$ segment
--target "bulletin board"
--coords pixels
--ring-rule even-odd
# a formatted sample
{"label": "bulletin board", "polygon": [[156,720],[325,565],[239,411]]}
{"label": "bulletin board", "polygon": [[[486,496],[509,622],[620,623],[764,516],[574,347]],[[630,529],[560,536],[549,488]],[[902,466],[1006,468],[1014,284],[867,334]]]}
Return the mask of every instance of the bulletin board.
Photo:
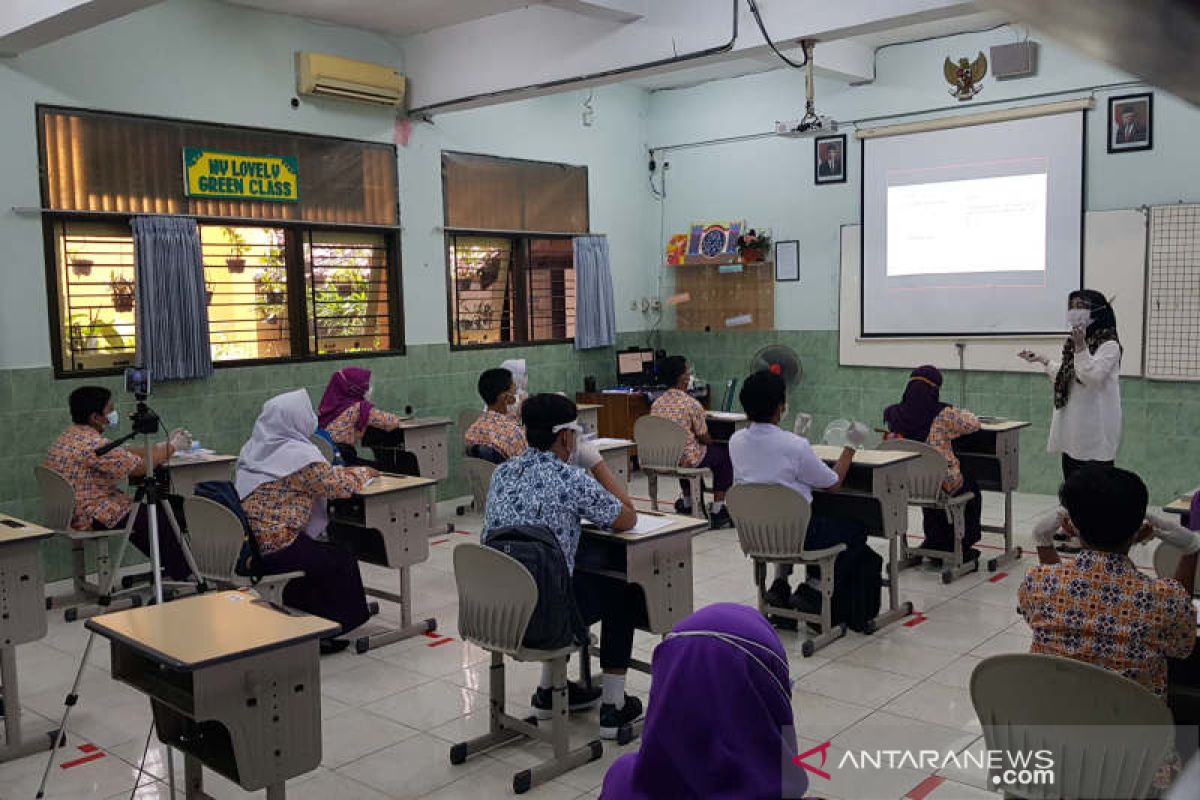
{"label": "bulletin board", "polygon": [[690,299],[675,306],[676,329],[693,331],[746,330],[769,330],[774,328],[774,263],[768,261],[749,264],[684,264],[667,267],[674,272],[676,294],[687,294]]}
{"label": "bulletin board", "polygon": [[[965,366],[970,370],[1013,372],[1037,372],[1041,368],[1018,359],[1015,353],[1026,348],[1057,359],[1067,332],[1060,335],[1036,337],[924,337],[908,339],[865,339],[860,337],[861,293],[861,238],[859,225],[844,225],[841,230],[841,263],[839,333],[839,358],[841,365],[892,367],[931,364],[941,369],[959,368],[958,342],[963,342]],[[1146,285],[1146,214],[1142,209],[1087,212],[1084,216],[1084,284],[1112,298],[1123,349],[1121,375],[1142,376]],[[1200,347],[1191,348],[1200,370]],[[1200,241],[1192,252],[1200,254]],[[1066,297],[1062,298],[1065,318]]]}

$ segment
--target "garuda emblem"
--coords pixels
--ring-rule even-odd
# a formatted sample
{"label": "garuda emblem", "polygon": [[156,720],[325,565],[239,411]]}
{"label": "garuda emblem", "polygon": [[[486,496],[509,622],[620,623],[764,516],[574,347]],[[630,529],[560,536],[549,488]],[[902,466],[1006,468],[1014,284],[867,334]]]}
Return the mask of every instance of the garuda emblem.
{"label": "garuda emblem", "polygon": [[953,96],[962,101],[970,100],[982,90],[982,81],[987,71],[987,61],[983,53],[979,52],[976,59],[972,62],[965,57],[958,59],[957,66],[948,56],[943,65],[945,79],[954,87],[948,91]]}

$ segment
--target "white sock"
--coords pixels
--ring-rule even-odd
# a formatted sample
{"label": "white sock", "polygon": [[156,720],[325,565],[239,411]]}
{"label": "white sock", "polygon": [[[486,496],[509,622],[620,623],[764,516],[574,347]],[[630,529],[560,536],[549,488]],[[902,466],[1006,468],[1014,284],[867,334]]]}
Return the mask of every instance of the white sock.
{"label": "white sock", "polygon": [[777,564],[775,568],[775,580],[787,580],[791,575],[793,571],[793,565],[789,564]]}
{"label": "white sock", "polygon": [[721,512],[725,507],[725,501],[714,501],[710,504],[711,513],[715,514]]}
{"label": "white sock", "polygon": [[623,707],[625,700],[625,688],[626,676],[605,673],[603,678],[602,693],[602,704],[610,704],[615,706],[618,710]]}
{"label": "white sock", "polygon": [[542,667],[542,673],[538,685],[540,689],[548,689],[552,688],[552,669],[550,663],[546,662],[543,662]]}

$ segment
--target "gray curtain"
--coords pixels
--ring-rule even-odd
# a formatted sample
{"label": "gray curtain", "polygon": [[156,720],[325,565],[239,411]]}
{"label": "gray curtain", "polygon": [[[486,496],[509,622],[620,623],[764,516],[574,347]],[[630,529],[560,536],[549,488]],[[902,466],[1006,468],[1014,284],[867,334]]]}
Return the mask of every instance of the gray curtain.
{"label": "gray curtain", "polygon": [[573,242],[574,261],[576,273],[576,320],[575,349],[580,350],[612,346],[616,339],[615,309],[607,237],[600,235],[574,237]]}
{"label": "gray curtain", "polygon": [[209,377],[213,371],[209,338],[207,308],[200,237],[195,220],[180,217],[142,216],[132,220],[136,257],[136,285],[138,354],[142,365],[149,368],[154,382]]}

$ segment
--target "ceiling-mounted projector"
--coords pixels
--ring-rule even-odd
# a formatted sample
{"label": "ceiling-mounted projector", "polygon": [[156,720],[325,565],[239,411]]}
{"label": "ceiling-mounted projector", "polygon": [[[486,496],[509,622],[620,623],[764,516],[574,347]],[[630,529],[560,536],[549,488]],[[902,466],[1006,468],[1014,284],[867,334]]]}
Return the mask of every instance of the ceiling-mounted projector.
{"label": "ceiling-mounted projector", "polygon": [[806,96],[805,113],[801,119],[781,122],[777,120],[774,131],[778,135],[797,138],[824,135],[838,131],[837,122],[829,116],[817,114],[815,110],[814,85],[814,66],[813,52],[815,40],[804,40],[800,43],[805,53],[806,65]]}

